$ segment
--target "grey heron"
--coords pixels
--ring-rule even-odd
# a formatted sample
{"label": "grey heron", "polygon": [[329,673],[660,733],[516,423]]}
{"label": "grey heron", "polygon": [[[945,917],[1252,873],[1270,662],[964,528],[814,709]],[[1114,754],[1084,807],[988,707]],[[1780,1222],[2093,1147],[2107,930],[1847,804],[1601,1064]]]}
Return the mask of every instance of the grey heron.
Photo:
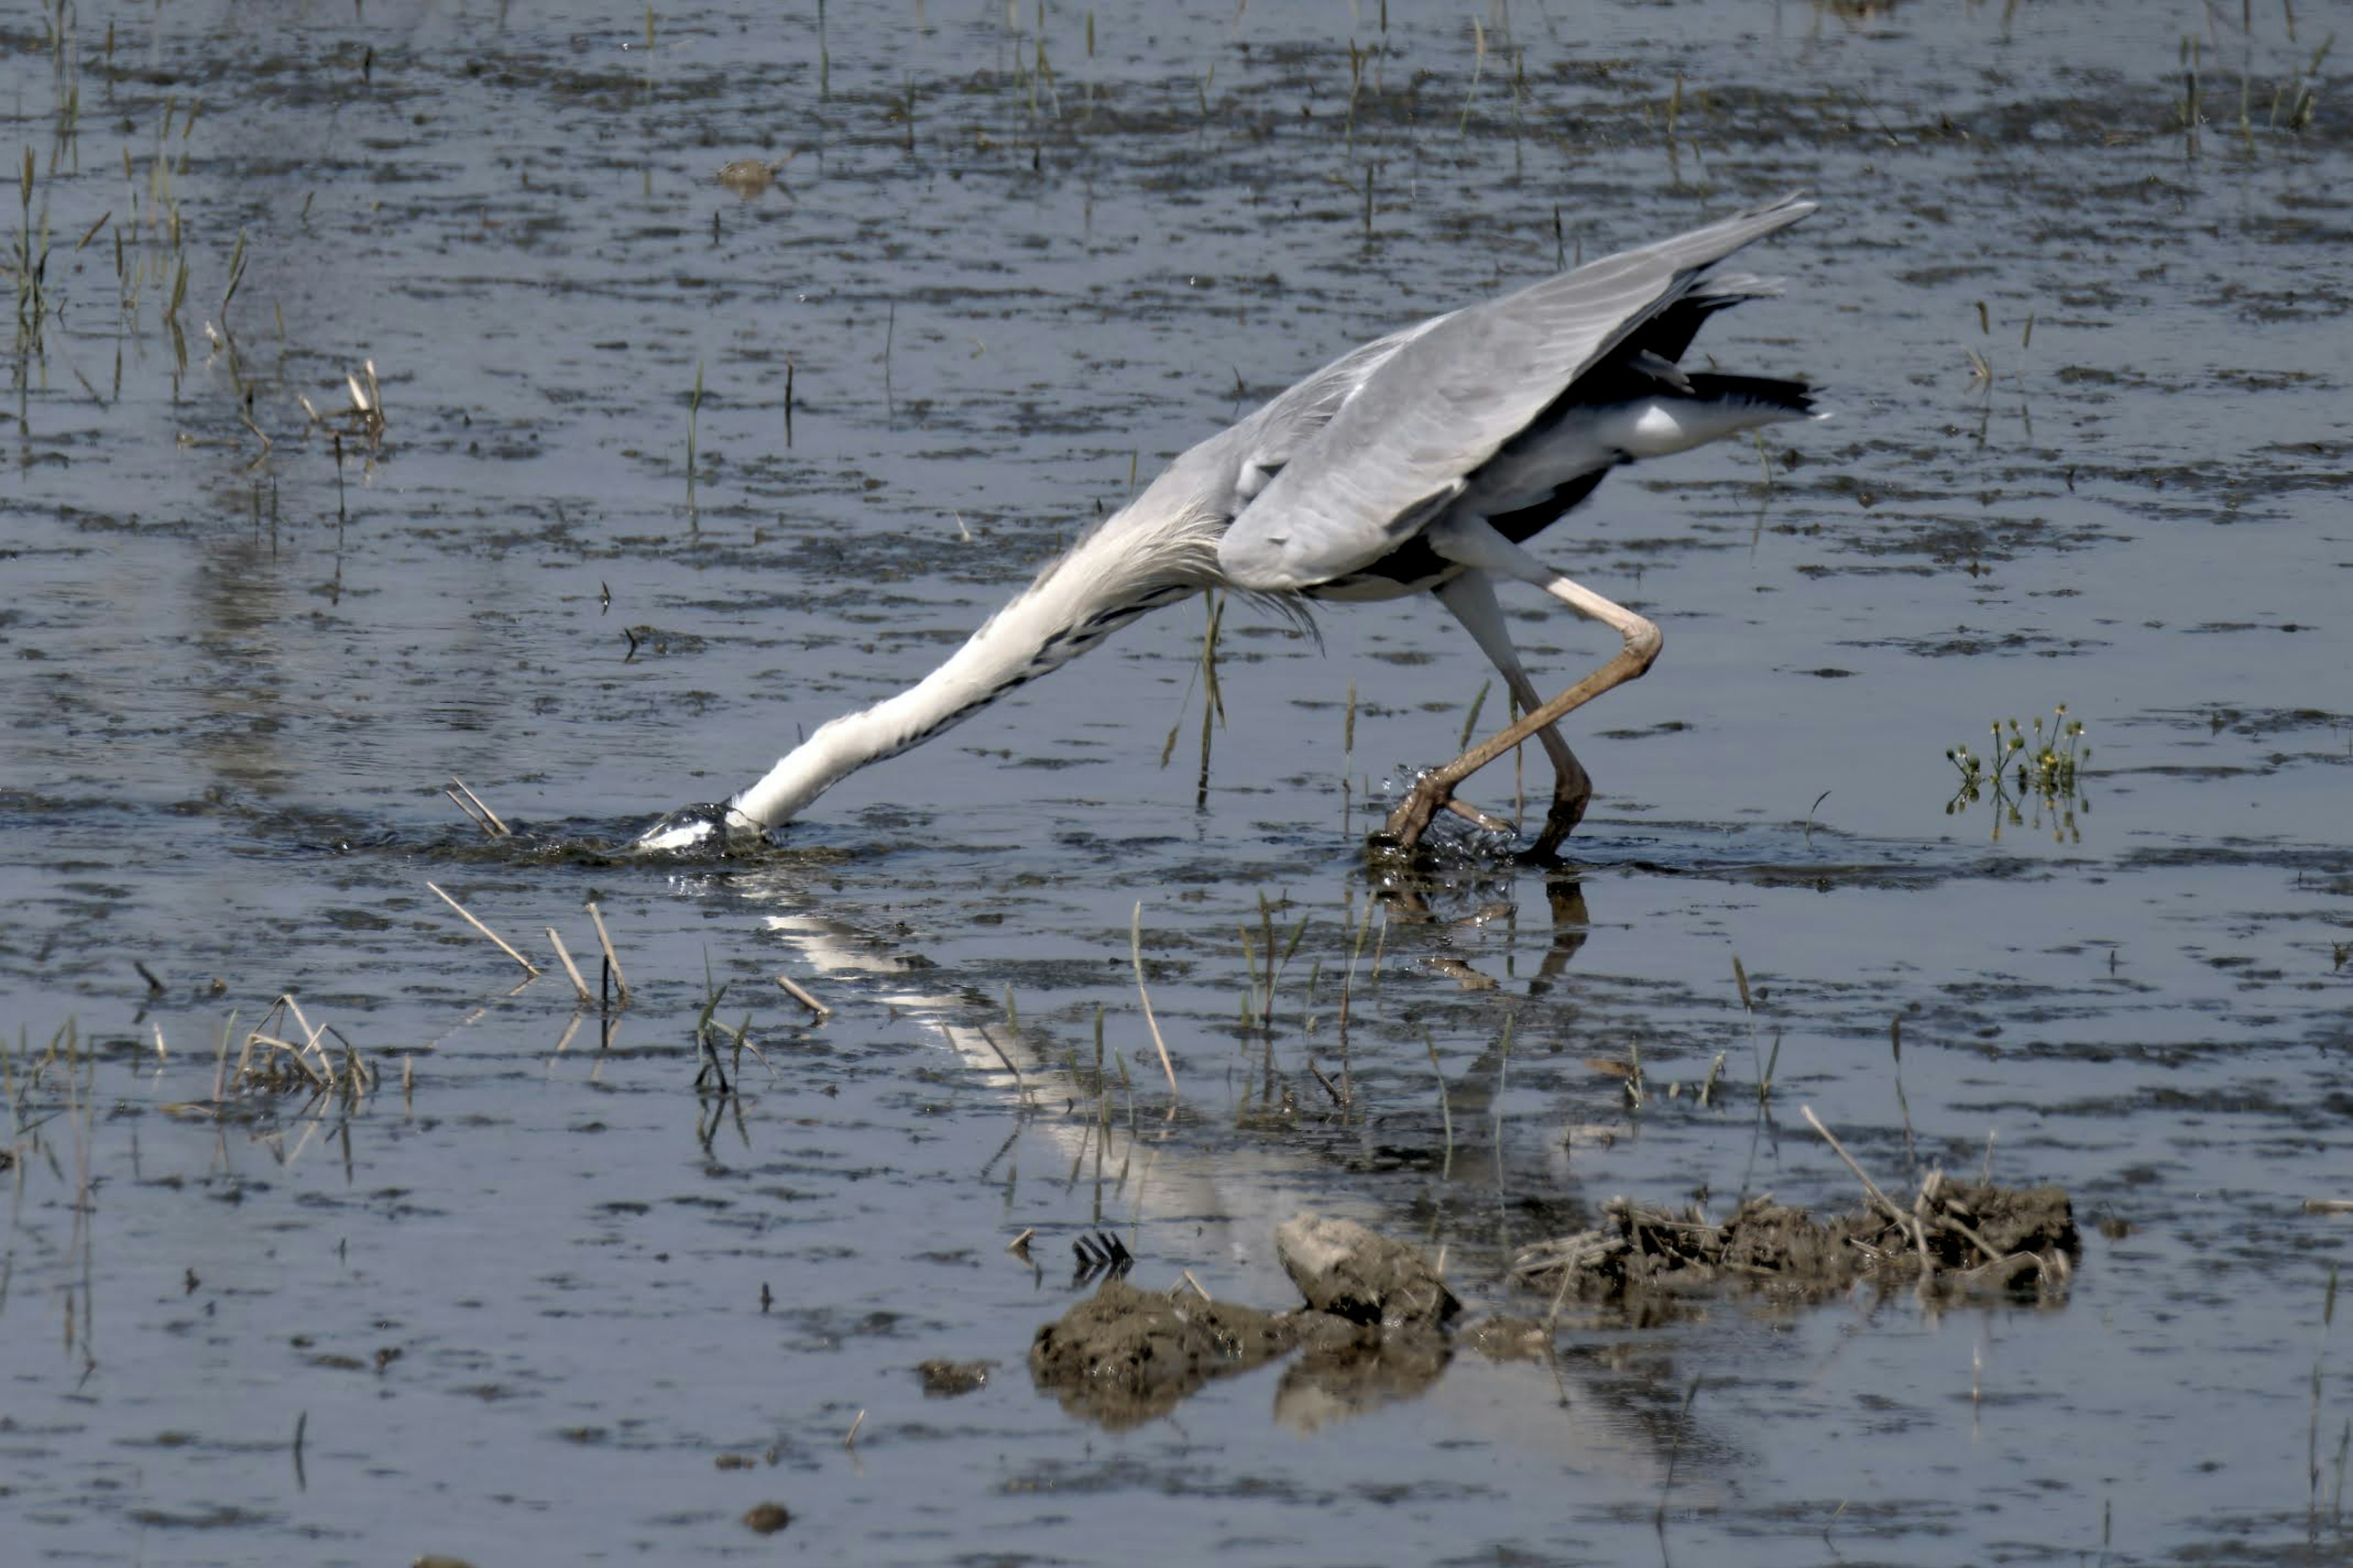
{"label": "grey heron", "polygon": [[[917,746],[1083,652],[1146,612],[1206,590],[1222,589],[1301,619],[1311,601],[1375,601],[1430,591],[1453,614],[1499,671],[1523,715],[1457,760],[1422,774],[1386,822],[1388,837],[1411,847],[1441,808],[1501,826],[1452,797],[1464,778],[1533,737],[1554,763],[1556,790],[1531,855],[1549,856],[1581,820],[1592,797],[1591,779],[1556,727],[1565,714],[1650,668],[1662,645],[1655,624],[1540,563],[1524,545],[1587,498],[1611,468],[1816,412],[1804,383],[1684,370],[1679,363],[1707,317],[1737,302],[1778,293],[1778,281],[1714,270],[1736,250],[1803,219],[1816,204],[1794,195],[1656,243],[1604,258],[1497,299],[1436,317],[1355,349],[1177,458],[1134,500],[1085,534],[922,681],[901,694],[826,723],[732,800],[665,817],[637,841],[643,849],[682,849],[776,827],[855,769]],[[1621,636],[1622,648],[1594,672],[1546,701],[1522,668],[1493,592],[1497,577],[1529,584]]]}

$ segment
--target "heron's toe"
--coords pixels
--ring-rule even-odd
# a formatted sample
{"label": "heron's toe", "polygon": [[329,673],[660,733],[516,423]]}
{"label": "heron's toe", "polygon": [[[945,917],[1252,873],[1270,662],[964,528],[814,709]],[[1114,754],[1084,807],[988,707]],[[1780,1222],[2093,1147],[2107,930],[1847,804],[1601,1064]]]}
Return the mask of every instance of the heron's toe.
{"label": "heron's toe", "polygon": [[1434,774],[1425,774],[1417,780],[1386,821],[1379,837],[1409,850],[1420,841],[1437,813],[1451,804],[1451,785],[1439,782]]}

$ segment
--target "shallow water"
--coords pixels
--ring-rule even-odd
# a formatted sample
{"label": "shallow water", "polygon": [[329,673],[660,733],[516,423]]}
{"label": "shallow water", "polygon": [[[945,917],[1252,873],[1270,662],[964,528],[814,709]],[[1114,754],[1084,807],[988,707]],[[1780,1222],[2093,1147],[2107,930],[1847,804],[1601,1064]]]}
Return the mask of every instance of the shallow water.
{"label": "shallow water", "polygon": [[[626,15],[548,7],[75,8],[0,26],[9,130],[36,153],[28,248],[48,245],[40,328],[19,327],[0,433],[0,889],[12,1207],[0,1258],[0,1502],[27,1561],[688,1558],[781,1551],[870,1562],[1623,1562],[2337,1561],[2353,1380],[2328,1292],[2353,1220],[2303,1205],[2353,1195],[2346,527],[2349,145],[2316,16],[2161,5],[1523,5],[1480,16],[1259,2],[1241,8],[981,6],[737,7]],[[1789,292],[1709,327],[1723,365],[1820,380],[1835,419],[1712,450],[1614,478],[1543,553],[1665,626],[1663,661],[1574,726],[1603,795],[1565,873],[1463,859],[1419,920],[1367,879],[1366,798],[1453,747],[1484,673],[1434,605],[1334,609],[1317,643],[1232,616],[1218,649],[1226,706],[1198,810],[1201,609],[1180,605],[926,749],[845,783],[755,861],[660,866],[598,855],[661,810],[739,788],[806,728],[912,680],[1156,461],[1356,341],[1572,261],[1800,186],[1825,209],[1756,258]],[[1029,1386],[1029,1338],[1070,1303],[1069,1240],[1114,1226],[1147,1283],[1282,1303],[1271,1226],[1310,1205],[1440,1248],[1473,1312],[1544,1310],[1504,1281],[1515,1247],[1586,1224],[1609,1196],[1851,1205],[1855,1181],[1799,1118],[1810,1104],[1890,1188],[1936,1165],[2073,1191],[2086,1251],[2063,1306],[1930,1310],[1900,1294],[1788,1313],[1721,1300],[1664,1325],[1572,1320],[1550,1362],[1490,1363],[1466,1349],[1423,1397],[1343,1414],[1276,1369],[1214,1384],[1163,1421],[1107,1434]],[[289,989],[381,1075],[354,1106],[252,1093],[214,1116],[216,1065]],[[2091,730],[2078,799],[1959,803],[1946,749],[2063,704]],[[429,879],[545,963],[547,925],[587,956],[596,899],[637,994],[608,1026],[461,927]],[[1509,604],[1541,683],[1607,651],[1528,595]],[[732,1099],[695,1092],[695,1023],[751,1023]],[[383,442],[308,428],[369,360],[382,380]],[[927,1399],[913,1368],[935,1356],[1000,1363],[977,1394]],[[488,844],[438,794],[455,772],[525,831]],[[1136,905],[1146,977],[1182,1092],[1173,1109],[1135,995]],[[1282,970],[1265,1027],[1242,1021],[1271,933]],[[739,196],[718,168],[792,154],[770,189]],[[794,1518],[765,1543],[740,1518],[772,1499]],[[835,1007],[818,1023],[773,985],[782,972]],[[1641,1058],[1647,1102],[1591,1064]],[[1111,1130],[1096,1130],[1099,1008]]]}

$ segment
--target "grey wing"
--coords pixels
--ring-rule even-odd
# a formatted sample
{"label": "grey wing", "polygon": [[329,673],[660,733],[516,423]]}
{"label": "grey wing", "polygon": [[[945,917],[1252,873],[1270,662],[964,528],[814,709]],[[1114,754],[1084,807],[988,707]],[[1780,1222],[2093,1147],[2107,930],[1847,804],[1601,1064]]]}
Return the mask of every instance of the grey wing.
{"label": "grey wing", "polygon": [[1385,355],[1241,510],[1219,544],[1220,569],[1238,586],[1257,592],[1298,589],[1334,580],[1370,565],[1423,528],[1460,493],[1478,468],[1537,417],[1567,386],[1649,318],[1692,289],[1709,265],[1813,212],[1815,203],[1793,196],[1653,245],[1606,258],[1495,300],[1426,323]]}
{"label": "grey wing", "polygon": [[1360,346],[1297,383],[1230,427],[1183,452],[1149,485],[1135,505],[1144,515],[1163,516],[1206,511],[1222,522],[1238,515],[1385,363],[1407,344],[1450,319],[1442,315]]}

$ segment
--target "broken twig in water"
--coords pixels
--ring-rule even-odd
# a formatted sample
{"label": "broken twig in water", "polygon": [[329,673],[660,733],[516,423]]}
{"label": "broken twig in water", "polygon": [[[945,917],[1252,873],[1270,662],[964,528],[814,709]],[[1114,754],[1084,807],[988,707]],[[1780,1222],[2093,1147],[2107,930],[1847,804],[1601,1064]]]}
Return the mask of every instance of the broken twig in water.
{"label": "broken twig in water", "polygon": [[585,1006],[595,1002],[595,994],[587,985],[554,927],[551,926],[544,929],[554,951],[575,988],[578,1002]]}
{"label": "broken twig in water", "polygon": [[462,919],[533,976],[539,975],[543,971],[466,909],[455,898],[429,880],[426,885],[452,908]]}
{"label": "broken twig in water", "polygon": [[627,981],[598,906],[592,900],[585,906],[596,931],[603,954],[618,992],[619,999],[624,1006],[631,1001],[631,989]]}
{"label": "broken twig in water", "polygon": [[779,987],[815,1014],[819,1022],[831,1016],[832,1008],[821,1002],[788,976],[779,974],[775,977]]}

